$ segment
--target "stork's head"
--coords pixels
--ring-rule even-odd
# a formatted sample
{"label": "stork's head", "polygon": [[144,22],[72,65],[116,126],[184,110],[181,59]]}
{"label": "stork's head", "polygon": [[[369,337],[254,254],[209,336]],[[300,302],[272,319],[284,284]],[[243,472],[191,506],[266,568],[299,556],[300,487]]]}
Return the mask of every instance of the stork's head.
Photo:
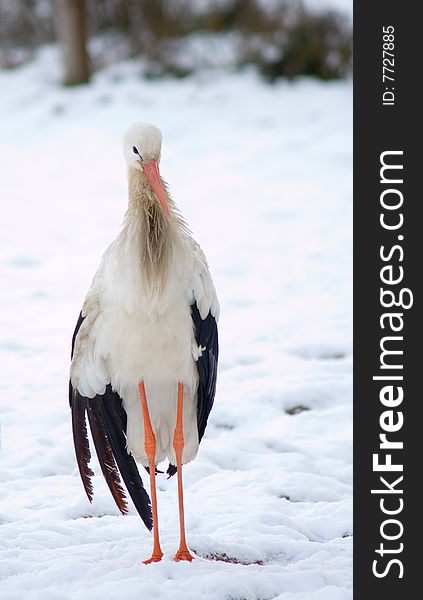
{"label": "stork's head", "polygon": [[156,195],[167,217],[171,218],[168,204],[161,180],[158,165],[160,161],[162,135],[160,130],[153,125],[147,123],[137,122],[130,126],[124,135],[123,142],[124,154],[127,164],[129,170],[137,170],[144,173],[152,189]]}

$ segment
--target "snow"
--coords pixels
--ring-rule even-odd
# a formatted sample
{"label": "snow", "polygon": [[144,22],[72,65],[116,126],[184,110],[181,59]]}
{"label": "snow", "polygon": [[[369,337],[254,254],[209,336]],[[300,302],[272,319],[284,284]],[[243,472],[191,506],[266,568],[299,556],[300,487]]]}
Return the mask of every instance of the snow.
{"label": "snow", "polygon": [[[98,73],[91,85],[73,89],[58,87],[59,65],[54,47],[40,51],[32,62],[14,71],[0,72],[1,162],[2,207],[1,264],[1,322],[0,585],[0,600],[158,599],[175,600],[346,600],[352,598],[351,303],[352,197],[351,83],[302,80],[265,85],[254,73],[202,72],[185,79],[145,80],[138,62],[119,63]],[[188,541],[197,558],[191,565],[171,561],[178,544],[176,480],[159,476],[159,517],[164,561],[146,567],[140,561],[150,555],[152,539],[131,505],[130,516],[120,517],[95,463],[95,500],[90,506],[83,492],[74,457],[67,399],[70,339],[81,304],[103,250],[119,230],[126,204],[126,185],[120,135],[133,120],[151,121],[163,129],[164,141],[161,172],[208,258],[222,306],[220,325],[221,362],[215,406],[197,459],[184,468]]]}

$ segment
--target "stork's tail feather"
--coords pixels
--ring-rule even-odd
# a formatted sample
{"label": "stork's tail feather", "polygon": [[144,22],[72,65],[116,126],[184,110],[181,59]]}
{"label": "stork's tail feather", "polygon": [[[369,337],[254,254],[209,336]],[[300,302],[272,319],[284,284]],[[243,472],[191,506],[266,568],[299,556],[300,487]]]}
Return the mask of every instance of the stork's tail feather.
{"label": "stork's tail feather", "polygon": [[[166,473],[168,475],[168,479],[176,474],[177,470],[177,468],[175,465],[169,464]],[[160,470],[155,467],[155,474],[162,474],[165,472]],[[149,472],[150,474],[150,470],[149,466],[144,467],[148,474]]]}
{"label": "stork's tail feather", "polygon": [[[160,470],[155,467],[155,475],[159,474],[163,474],[164,472]],[[150,474],[150,470],[149,466],[146,466],[144,467],[148,474],[149,472]]]}
{"label": "stork's tail feather", "polygon": [[176,466],[169,463],[168,469],[167,469],[166,473],[168,474],[168,478],[172,477],[173,476],[177,473],[177,468]]}

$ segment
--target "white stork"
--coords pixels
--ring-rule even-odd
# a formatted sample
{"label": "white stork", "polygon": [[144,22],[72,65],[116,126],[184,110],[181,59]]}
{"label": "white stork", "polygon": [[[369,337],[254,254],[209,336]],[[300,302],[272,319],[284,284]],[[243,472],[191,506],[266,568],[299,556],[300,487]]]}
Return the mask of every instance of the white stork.
{"label": "white stork", "polygon": [[[121,232],[105,252],[84,302],[73,336],[69,391],[74,442],[79,471],[89,500],[93,499],[92,472],[89,466],[90,453],[86,422],[87,415],[95,448],[103,474],[115,501],[122,513],[127,513],[127,503],[120,476],[148,530],[153,528],[154,542],[152,554],[145,564],[161,560],[163,554],[160,547],[155,479],[158,463],[166,458],[170,461],[167,472],[170,477],[177,472],[180,528],[180,545],[174,560],[193,560],[185,539],[182,466],[196,456],[215,397],[218,350],[217,322],[219,314],[219,304],[204,253],[191,235],[159,173],[162,135],[159,129],[150,124],[136,123],[124,134],[124,153],[128,169],[128,207]],[[151,503],[138,471],[135,460],[141,463],[150,474]]]}

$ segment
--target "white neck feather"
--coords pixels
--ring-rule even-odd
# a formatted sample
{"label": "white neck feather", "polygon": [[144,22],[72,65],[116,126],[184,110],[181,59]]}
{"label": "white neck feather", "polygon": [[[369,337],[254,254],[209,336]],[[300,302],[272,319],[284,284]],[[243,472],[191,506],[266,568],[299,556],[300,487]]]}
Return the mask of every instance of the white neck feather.
{"label": "white neck feather", "polygon": [[181,281],[187,260],[184,241],[189,233],[170,195],[165,181],[163,185],[172,217],[171,221],[166,217],[144,174],[134,170],[128,170],[128,208],[125,215],[123,228],[119,238],[119,246],[124,255],[122,259],[127,269],[126,278],[133,280],[135,294],[141,293],[144,298],[148,299],[151,307],[166,304],[166,300],[177,282]]}

